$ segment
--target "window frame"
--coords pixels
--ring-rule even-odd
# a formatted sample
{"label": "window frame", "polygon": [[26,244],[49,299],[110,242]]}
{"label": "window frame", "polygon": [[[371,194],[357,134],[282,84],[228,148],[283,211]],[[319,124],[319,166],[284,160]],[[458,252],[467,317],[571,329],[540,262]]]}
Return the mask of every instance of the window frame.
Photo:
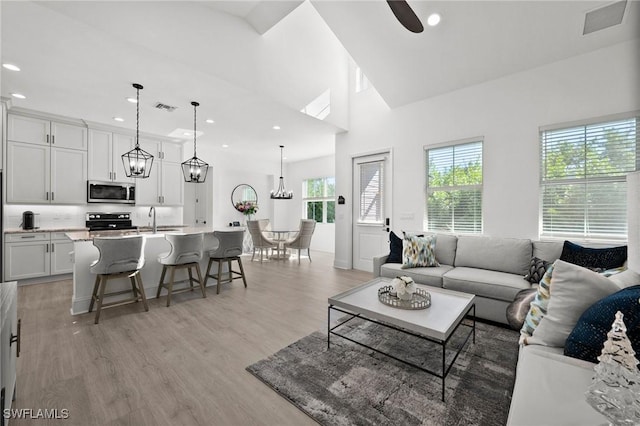
{"label": "window frame", "polygon": [[539,127],[538,137],[539,147],[539,237],[547,239],[562,239],[571,238],[584,240],[605,241],[626,241],[628,234],[628,219],[626,215],[627,200],[625,195],[624,205],[621,210],[625,215],[625,234],[613,232],[609,233],[594,231],[595,225],[590,226],[589,219],[589,203],[584,202],[584,223],[581,232],[573,232],[567,229],[555,231],[551,230],[545,230],[545,188],[563,185],[584,185],[586,198],[589,185],[596,185],[610,183],[618,183],[624,187],[622,192],[626,194],[626,174],[634,171],[620,172],[620,176],[612,176],[608,174],[593,175],[589,177],[586,165],[584,174],[578,177],[552,178],[546,178],[545,146],[545,136],[549,133],[577,128],[584,127],[585,136],[582,145],[585,151],[585,165],[587,161],[586,153],[589,140],[587,130],[588,126],[600,126],[604,127],[608,124],[626,120],[635,120],[635,134],[636,138],[635,155],[635,171],[640,171],[640,111],[634,111],[625,113],[603,116],[587,119]]}
{"label": "window frame", "polygon": [[[322,202],[322,212],[323,216],[321,222],[315,221],[319,224],[328,224],[332,225],[335,224],[335,213],[336,195],[328,195],[328,181],[333,179],[334,191],[335,193],[335,177],[331,176],[327,176],[321,177],[303,179],[302,184],[301,201],[302,199],[302,217],[308,218],[308,204],[314,202]],[[311,197],[307,196],[308,181],[314,181],[317,180],[322,180],[322,188],[323,196]],[[334,202],[334,218],[333,222],[328,222],[328,203]]]}
{"label": "window frame", "polygon": [[[484,196],[484,173],[485,167],[484,162],[485,158],[484,151],[484,136],[478,136],[451,141],[430,145],[423,146],[423,163],[425,168],[424,175],[425,180],[423,228],[430,232],[459,234],[482,235],[484,228],[484,206],[483,202]],[[429,184],[429,151],[446,148],[454,148],[458,146],[473,144],[474,143],[480,143],[480,151],[481,183],[470,185],[452,185],[439,187],[435,187],[442,191],[450,192],[455,190],[472,189],[479,190],[480,196],[480,219],[478,231],[473,231],[456,229],[454,220],[452,216],[452,222],[453,226],[451,230],[433,229],[429,226],[429,197],[431,188]],[[451,161],[455,164],[455,158]]]}

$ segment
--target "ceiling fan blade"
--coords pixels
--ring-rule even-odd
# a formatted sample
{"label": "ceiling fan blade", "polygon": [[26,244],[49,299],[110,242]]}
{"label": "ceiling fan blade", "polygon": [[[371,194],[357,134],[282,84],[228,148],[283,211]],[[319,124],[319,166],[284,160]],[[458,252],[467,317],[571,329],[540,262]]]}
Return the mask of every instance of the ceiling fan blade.
{"label": "ceiling fan blade", "polygon": [[387,0],[387,2],[395,16],[402,25],[411,32],[418,33],[422,32],[424,28],[420,20],[405,0]]}

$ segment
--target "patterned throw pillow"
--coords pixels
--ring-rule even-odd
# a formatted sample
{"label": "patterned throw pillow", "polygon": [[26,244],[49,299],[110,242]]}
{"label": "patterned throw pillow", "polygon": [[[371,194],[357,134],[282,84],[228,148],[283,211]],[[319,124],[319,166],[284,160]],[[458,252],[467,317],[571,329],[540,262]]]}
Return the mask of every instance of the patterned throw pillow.
{"label": "patterned throw pillow", "polygon": [[427,267],[440,266],[436,260],[434,252],[436,243],[436,236],[426,236],[406,235],[403,240],[402,270],[403,269],[418,267]]}
{"label": "patterned throw pillow", "polygon": [[623,246],[597,249],[584,247],[569,241],[565,241],[563,247],[562,253],[560,257],[561,260],[599,272],[623,266],[627,258],[627,246]]}
{"label": "patterned throw pillow", "polygon": [[523,278],[531,283],[536,284],[540,282],[546,272],[547,268],[549,267],[550,263],[537,257],[533,257],[530,262],[529,272]]}
{"label": "patterned throw pillow", "polygon": [[635,352],[640,354],[640,285],[636,285],[621,290],[596,302],[583,313],[575,327],[567,339],[565,344],[564,355],[588,361],[594,363],[598,362],[597,358],[601,353],[604,343],[607,339],[607,334],[610,330],[617,311],[623,312],[623,320],[627,329],[627,335]]}
{"label": "patterned throw pillow", "polygon": [[546,315],[550,297],[550,293],[551,279],[554,266],[553,263],[547,270],[540,281],[538,286],[536,295],[530,305],[530,309],[525,318],[521,331],[520,344],[527,344],[527,338],[530,338],[544,316]]}
{"label": "patterned throw pillow", "polygon": [[515,297],[513,302],[507,307],[506,312],[507,321],[513,330],[520,330],[524,324],[524,320],[530,308],[531,303],[535,297],[537,292],[537,288],[531,288],[527,289],[524,289],[518,292]]}

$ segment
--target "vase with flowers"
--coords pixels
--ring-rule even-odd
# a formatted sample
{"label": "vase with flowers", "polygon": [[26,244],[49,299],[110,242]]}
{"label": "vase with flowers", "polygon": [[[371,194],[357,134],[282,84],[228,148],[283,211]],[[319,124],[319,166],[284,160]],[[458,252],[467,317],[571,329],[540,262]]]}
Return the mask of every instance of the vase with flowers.
{"label": "vase with flowers", "polygon": [[250,201],[240,201],[235,204],[235,206],[236,210],[240,212],[244,215],[247,216],[247,220],[251,220],[251,216],[256,213],[257,213],[258,209],[258,206],[256,202]]}

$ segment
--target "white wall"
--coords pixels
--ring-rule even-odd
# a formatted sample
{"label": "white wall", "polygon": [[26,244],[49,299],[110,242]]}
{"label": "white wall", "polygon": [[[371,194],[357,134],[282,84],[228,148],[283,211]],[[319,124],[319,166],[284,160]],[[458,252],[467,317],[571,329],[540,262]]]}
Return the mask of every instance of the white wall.
{"label": "white wall", "polygon": [[[385,104],[373,88],[351,96],[350,131],[336,137],[336,174],[338,194],[351,194],[351,156],[393,146],[393,230],[423,228],[425,176],[423,146],[484,135],[484,180],[483,203],[484,231],[485,235],[531,238],[538,238],[539,186],[539,149],[538,130],[540,126],[584,119],[640,109],[640,89],[637,53],[640,49],[640,41],[630,41],[534,69],[391,110]],[[335,266],[351,268],[351,203],[354,196],[347,196],[347,205],[337,206]]]}
{"label": "white wall", "polygon": [[[302,182],[306,179],[326,177],[333,177],[335,173],[335,156],[325,156],[309,160],[287,163],[284,172],[285,184],[288,190],[294,191],[294,198],[290,200],[274,200],[275,212],[274,229],[299,229],[300,219],[304,218],[302,198]],[[311,242],[311,250],[333,253],[335,245],[335,224],[328,224],[318,223]],[[274,183],[277,187],[277,176]]]}

